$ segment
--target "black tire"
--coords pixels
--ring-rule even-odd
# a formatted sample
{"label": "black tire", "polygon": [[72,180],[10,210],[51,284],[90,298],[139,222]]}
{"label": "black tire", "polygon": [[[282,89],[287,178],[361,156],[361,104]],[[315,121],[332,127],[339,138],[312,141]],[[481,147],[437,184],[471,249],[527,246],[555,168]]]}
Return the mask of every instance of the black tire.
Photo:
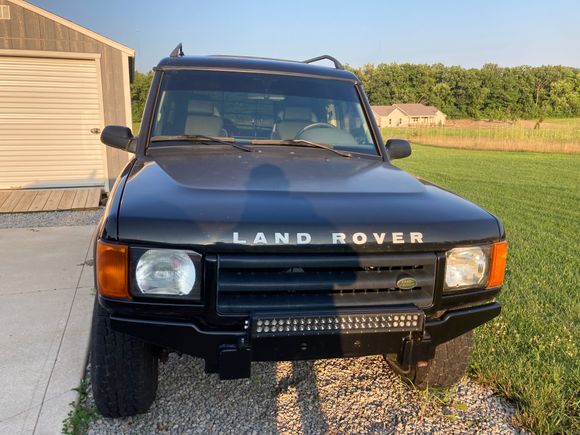
{"label": "black tire", "polygon": [[437,346],[433,360],[429,362],[429,366],[413,368],[407,371],[403,371],[396,361],[396,356],[387,355],[385,358],[390,367],[398,374],[410,382],[419,389],[433,388],[449,388],[458,383],[465,374],[468,366],[473,344],[473,332],[470,331],[462,335],[438,346]]}
{"label": "black tire", "polygon": [[156,394],[158,382],[158,357],[153,346],[137,338],[111,330],[109,316],[106,310],[96,301],[93,316],[91,348],[91,381],[94,398],[98,411],[105,417],[126,417],[146,412],[154,401]]}

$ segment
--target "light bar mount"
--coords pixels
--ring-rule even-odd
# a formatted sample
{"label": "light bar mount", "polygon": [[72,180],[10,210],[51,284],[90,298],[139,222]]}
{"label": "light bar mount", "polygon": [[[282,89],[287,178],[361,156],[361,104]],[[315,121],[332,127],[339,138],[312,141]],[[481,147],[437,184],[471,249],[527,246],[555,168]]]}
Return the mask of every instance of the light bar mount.
{"label": "light bar mount", "polygon": [[182,48],[182,43],[179,43],[172,51],[169,56],[172,58],[185,56]]}

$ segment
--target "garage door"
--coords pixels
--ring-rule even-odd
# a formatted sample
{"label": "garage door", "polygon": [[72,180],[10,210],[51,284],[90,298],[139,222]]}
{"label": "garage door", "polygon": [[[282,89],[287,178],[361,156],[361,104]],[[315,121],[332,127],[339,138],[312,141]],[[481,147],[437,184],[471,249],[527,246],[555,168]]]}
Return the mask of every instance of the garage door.
{"label": "garage door", "polygon": [[0,189],[41,187],[103,185],[105,178],[104,146],[100,142],[98,134],[91,133],[91,129],[102,127],[102,112],[96,61],[92,60],[80,60],[0,56]]}

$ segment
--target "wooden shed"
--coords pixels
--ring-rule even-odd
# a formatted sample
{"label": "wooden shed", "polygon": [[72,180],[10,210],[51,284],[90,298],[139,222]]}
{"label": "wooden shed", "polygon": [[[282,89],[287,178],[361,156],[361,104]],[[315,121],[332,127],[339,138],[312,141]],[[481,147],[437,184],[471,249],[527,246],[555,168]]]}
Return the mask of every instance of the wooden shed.
{"label": "wooden shed", "polygon": [[22,0],[0,0],[0,189],[52,187],[101,186],[108,191],[117,176],[128,160],[128,153],[106,147],[100,141],[100,132],[105,125],[112,124],[131,126],[130,78],[134,63],[134,50],[72,22]]}

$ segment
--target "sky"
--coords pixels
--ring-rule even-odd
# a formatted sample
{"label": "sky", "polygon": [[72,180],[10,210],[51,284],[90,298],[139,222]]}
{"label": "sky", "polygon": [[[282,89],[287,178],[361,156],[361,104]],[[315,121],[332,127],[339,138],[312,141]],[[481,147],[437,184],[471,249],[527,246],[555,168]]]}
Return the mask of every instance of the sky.
{"label": "sky", "polygon": [[285,0],[202,0],[29,0],[34,4],[130,47],[136,49],[136,66],[139,71],[148,71],[182,41],[185,54],[233,54],[301,60],[323,54],[331,54],[344,63],[357,67],[370,63],[439,63],[469,67],[480,67],[489,62],[503,66],[528,65],[562,65],[580,67],[580,0],[479,0],[398,0]]}

